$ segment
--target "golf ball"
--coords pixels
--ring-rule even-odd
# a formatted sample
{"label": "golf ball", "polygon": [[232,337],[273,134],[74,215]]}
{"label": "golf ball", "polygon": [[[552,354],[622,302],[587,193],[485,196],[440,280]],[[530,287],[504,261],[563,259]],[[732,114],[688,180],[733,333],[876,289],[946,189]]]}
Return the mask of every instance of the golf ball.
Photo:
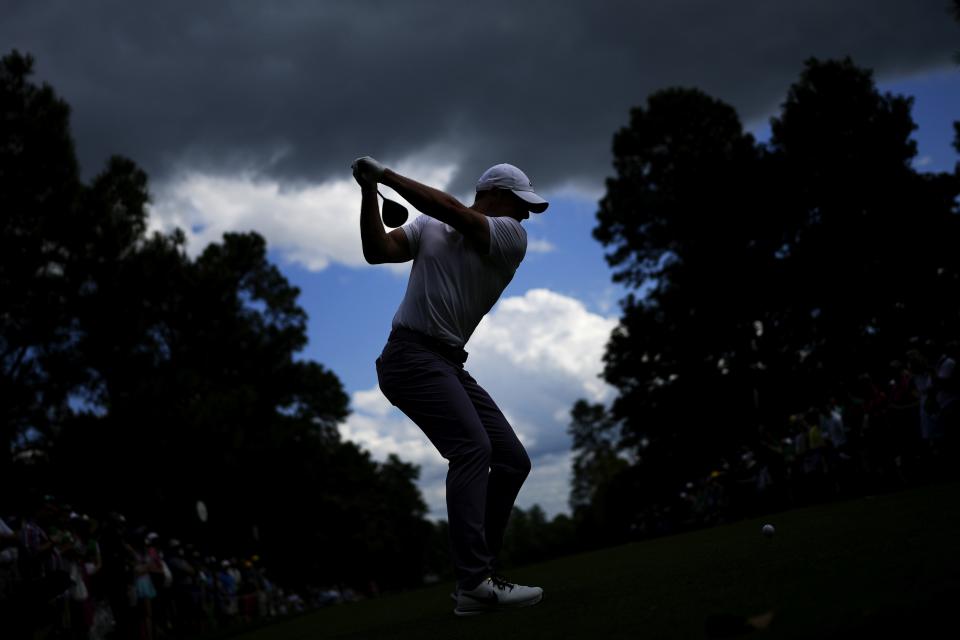
{"label": "golf ball", "polygon": [[768,537],[772,537],[775,533],[775,529],[773,525],[769,524],[765,524],[762,528],[762,532],[764,536]]}

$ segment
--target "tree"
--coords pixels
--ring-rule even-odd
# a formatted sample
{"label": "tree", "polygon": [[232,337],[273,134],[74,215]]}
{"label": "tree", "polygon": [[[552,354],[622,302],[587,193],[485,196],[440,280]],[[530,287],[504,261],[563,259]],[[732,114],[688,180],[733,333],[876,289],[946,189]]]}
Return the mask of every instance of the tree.
{"label": "tree", "polygon": [[592,405],[583,400],[578,400],[572,410],[569,431],[572,437],[572,447],[574,452],[572,486],[570,501],[570,506],[575,514],[590,507],[598,502],[600,492],[612,482],[614,478],[628,466],[628,462],[619,456],[614,423],[602,404]]}
{"label": "tree", "polygon": [[[75,297],[73,259],[79,251],[77,231],[82,231],[74,204],[80,188],[76,158],[68,124],[69,108],[47,85],[35,86],[28,81],[34,60],[15,51],[0,60],[0,249],[0,341],[0,438],[5,449],[26,436],[29,430],[47,434],[63,415],[69,390],[83,373],[71,365],[69,350],[73,337],[69,306]],[[10,456],[0,456],[0,482],[9,482]]]}
{"label": "tree", "polygon": [[740,382],[751,375],[753,330],[770,273],[774,229],[755,196],[760,154],[751,135],[744,133],[734,109],[696,90],[669,89],[650,96],[648,109],[634,108],[629,125],[614,136],[616,178],[607,180],[607,193],[601,202],[594,236],[611,249],[606,258],[614,269],[614,280],[648,292],[642,299],[632,295],[622,302],[623,316],[607,347],[604,377],[620,391],[612,407],[612,418],[622,424],[621,445],[637,453],[640,466],[658,466],[664,488],[680,481],[730,444],[730,432],[718,427],[716,411],[720,406],[730,415],[723,427],[744,428],[751,426],[752,401]]}
{"label": "tree", "polygon": [[952,334],[958,318],[954,298],[952,281],[960,269],[953,246],[958,230],[952,204],[957,194],[956,177],[946,174],[920,174],[911,167],[917,146],[910,136],[916,127],[910,115],[912,98],[879,93],[870,72],[856,67],[850,59],[822,62],[811,58],[798,82],[792,86],[778,118],[772,120],[770,164],[775,168],[781,198],[776,211],[787,222],[780,254],[785,268],[780,290],[790,294],[775,300],[776,319],[793,334],[778,338],[811,357],[797,367],[806,370],[802,386],[815,389],[817,376],[835,384],[901,354],[910,337],[920,335],[940,340]]}
{"label": "tree", "polygon": [[[577,427],[584,441],[613,422],[621,429],[618,445],[636,460],[629,472],[601,484],[630,487],[627,510],[639,513],[639,503],[667,505],[683,482],[702,476],[722,458],[735,456],[740,445],[756,445],[761,427],[781,424],[785,416],[819,402],[857,374],[900,357],[917,336],[940,340],[954,334],[960,311],[956,294],[960,265],[954,246],[960,238],[956,202],[960,186],[956,174],[920,174],[913,167],[911,98],[877,92],[871,73],[850,62],[809,59],[772,125],[770,145],[759,145],[743,131],[734,109],[694,89],[669,89],[650,95],[647,108],[632,109],[630,123],[613,137],[615,177],[608,180],[593,235],[607,247],[614,278],[634,289],[621,303],[623,315],[606,348],[604,378],[619,391],[607,418],[594,412]],[[583,488],[575,484],[572,498],[585,504]]]}
{"label": "tree", "polygon": [[[307,314],[298,302],[299,292],[267,258],[267,243],[257,233],[228,233],[193,260],[185,254],[183,233],[147,235],[148,177],[132,160],[114,156],[88,186],[79,180],[69,127],[69,107],[48,87],[31,84],[32,60],[15,52],[0,63],[0,171],[0,279],[5,293],[0,310],[0,434],[9,453],[29,433],[32,447],[48,456],[44,463],[14,466],[10,455],[1,455],[4,486],[39,485],[97,513],[117,510],[168,535],[194,541],[216,555],[259,553],[283,584],[300,585],[321,580],[366,586],[370,578],[390,587],[418,584],[424,571],[425,507],[415,484],[419,469],[394,457],[379,465],[355,444],[341,441],[337,426],[348,416],[348,399],[337,376],[318,363],[297,358],[306,343]],[[201,523],[193,510],[198,499],[209,507],[209,522]]]}
{"label": "tree", "polygon": [[570,553],[575,549],[574,525],[570,518],[562,514],[556,515],[552,520],[548,520],[544,511],[539,505],[534,504],[526,511],[518,507],[514,507],[505,532],[503,546],[497,558],[498,567],[510,568],[554,558]]}

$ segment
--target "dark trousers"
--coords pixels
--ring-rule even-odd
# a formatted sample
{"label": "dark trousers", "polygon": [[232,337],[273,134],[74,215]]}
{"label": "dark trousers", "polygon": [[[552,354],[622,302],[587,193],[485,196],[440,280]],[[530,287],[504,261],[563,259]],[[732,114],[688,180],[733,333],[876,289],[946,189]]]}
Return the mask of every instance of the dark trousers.
{"label": "dark trousers", "polygon": [[389,401],[416,423],[449,464],[446,482],[446,495],[451,547],[458,587],[471,590],[492,572],[494,561],[502,546],[504,531],[518,493],[530,470],[530,460],[517,436],[487,392],[470,376],[454,353],[433,348],[429,343],[406,331],[394,331],[376,363],[380,389]]}

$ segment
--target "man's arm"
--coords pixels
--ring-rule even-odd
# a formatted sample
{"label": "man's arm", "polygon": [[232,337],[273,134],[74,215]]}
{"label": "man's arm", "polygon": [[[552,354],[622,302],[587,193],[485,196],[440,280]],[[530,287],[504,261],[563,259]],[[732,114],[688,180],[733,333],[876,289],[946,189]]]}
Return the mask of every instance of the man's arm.
{"label": "man's arm", "polygon": [[380,181],[394,190],[421,212],[445,223],[457,230],[476,247],[485,253],[489,250],[490,244],[489,224],[485,215],[467,207],[448,194],[401,175],[389,169],[384,169]]}
{"label": "man's arm", "polygon": [[408,240],[404,231],[400,227],[387,234],[381,221],[376,184],[364,181],[357,177],[362,189],[361,218],[361,236],[364,259],[370,264],[391,263],[401,263],[412,259]]}

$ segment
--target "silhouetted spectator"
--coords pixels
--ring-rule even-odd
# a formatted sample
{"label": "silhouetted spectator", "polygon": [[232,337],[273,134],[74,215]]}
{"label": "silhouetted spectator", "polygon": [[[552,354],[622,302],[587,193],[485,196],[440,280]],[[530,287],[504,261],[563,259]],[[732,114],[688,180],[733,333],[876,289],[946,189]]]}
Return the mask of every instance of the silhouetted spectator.
{"label": "silhouetted spectator", "polygon": [[942,447],[951,459],[955,454],[958,435],[958,426],[960,426],[960,375],[956,370],[957,353],[958,347],[957,343],[950,343],[936,365],[936,400],[939,411],[938,419],[939,433],[942,439]]}
{"label": "silhouetted spectator", "polygon": [[136,594],[134,588],[134,557],[132,551],[126,541],[127,535],[127,527],[126,518],[121,514],[112,511],[105,520],[100,542],[102,566],[94,582],[100,589],[102,596],[107,600],[115,622],[115,639],[120,640],[136,640]]}
{"label": "silhouetted spectator", "polygon": [[147,549],[146,538],[146,531],[142,528],[138,528],[130,537],[129,544],[134,554],[134,590],[136,601],[136,606],[138,629],[138,636],[140,640],[153,640],[154,634],[153,604],[157,594],[151,575],[157,569]]}
{"label": "silhouetted spectator", "polygon": [[28,507],[20,528],[18,554],[19,568],[23,581],[23,599],[18,613],[22,616],[27,629],[31,629],[44,635],[57,631],[63,632],[63,620],[67,589],[73,584],[65,569],[58,549],[45,529],[54,524],[58,513],[53,502],[33,493],[28,498]]}
{"label": "silhouetted spectator", "polygon": [[218,585],[216,578],[215,557],[206,557],[200,568],[198,574],[199,583],[201,588],[201,604],[203,612],[202,621],[204,628],[211,628],[216,625],[219,608],[218,602],[219,598],[217,589]]}
{"label": "silhouetted spectator", "polygon": [[909,365],[894,360],[891,364],[891,378],[889,382],[889,404],[890,450],[887,455],[892,455],[897,476],[901,484],[906,484],[915,467],[914,460],[918,455],[920,439],[918,408],[918,394]]}
{"label": "silhouetted spectator", "polygon": [[812,407],[804,416],[803,423],[806,430],[806,439],[808,448],[804,461],[804,474],[809,493],[808,498],[821,499],[826,497],[828,482],[827,443],[820,428],[820,411]]}
{"label": "silhouetted spectator", "polygon": [[831,397],[820,412],[820,426],[822,435],[837,452],[843,451],[847,444],[847,439],[846,429],[844,425],[842,412],[835,398]]}
{"label": "silhouetted spectator", "polygon": [[225,559],[221,563],[221,570],[216,574],[218,605],[218,612],[221,622],[227,623],[233,619],[237,613],[237,584],[230,569],[230,561]]}
{"label": "silhouetted spectator", "polygon": [[858,396],[863,398],[864,419],[862,429],[861,447],[862,451],[862,470],[868,481],[874,486],[889,470],[892,464],[892,455],[890,455],[889,438],[888,399],[887,394],[877,387],[869,373],[863,373],[857,378]]}
{"label": "silhouetted spectator", "polygon": [[86,571],[87,525],[80,514],[73,512],[69,515],[68,528],[62,532],[61,552],[68,572],[74,583],[69,591],[70,623],[73,637],[77,640],[86,640],[93,623],[94,608],[90,588],[90,581]]}
{"label": "silhouetted spectator", "polygon": [[192,622],[197,618],[197,608],[196,571],[185,556],[185,550],[178,539],[170,539],[168,547],[169,552],[165,559],[172,576],[172,584],[171,615],[175,630],[181,634],[196,632]]}
{"label": "silhouetted spectator", "polygon": [[912,353],[908,361],[911,368],[913,384],[918,394],[918,411],[920,424],[921,452],[921,467],[928,471],[932,461],[938,452],[938,444],[942,438],[938,422],[939,408],[936,402],[935,373],[926,355],[917,349]]}
{"label": "silhouetted spectator", "polygon": [[839,494],[848,488],[851,463],[852,459],[849,449],[849,442],[842,410],[835,397],[831,397],[824,405],[820,415],[820,421],[821,431],[826,442],[827,467],[834,490]]}
{"label": "silhouetted spectator", "polygon": [[16,613],[13,609],[16,590],[21,581],[18,565],[18,542],[19,538],[16,531],[0,516],[0,618],[3,622],[1,628],[12,635],[12,631],[9,622]]}
{"label": "silhouetted spectator", "polygon": [[802,418],[798,415],[793,415],[789,417],[789,426],[790,442],[792,445],[792,463],[791,476],[797,484],[803,485],[804,481],[806,466],[806,456],[809,449],[807,438],[807,430]]}
{"label": "silhouetted spectator", "polygon": [[160,630],[165,634],[172,630],[171,614],[170,610],[172,599],[171,589],[172,585],[172,575],[159,546],[160,535],[155,532],[149,532],[145,538],[146,550],[151,568],[150,575],[156,595],[151,605],[154,629]]}
{"label": "silhouetted spectator", "polygon": [[784,450],[785,444],[782,438],[772,430],[764,429],[761,438],[761,445],[757,451],[758,463],[769,473],[769,480],[766,490],[766,505],[763,510],[773,509],[786,504],[789,475]]}

